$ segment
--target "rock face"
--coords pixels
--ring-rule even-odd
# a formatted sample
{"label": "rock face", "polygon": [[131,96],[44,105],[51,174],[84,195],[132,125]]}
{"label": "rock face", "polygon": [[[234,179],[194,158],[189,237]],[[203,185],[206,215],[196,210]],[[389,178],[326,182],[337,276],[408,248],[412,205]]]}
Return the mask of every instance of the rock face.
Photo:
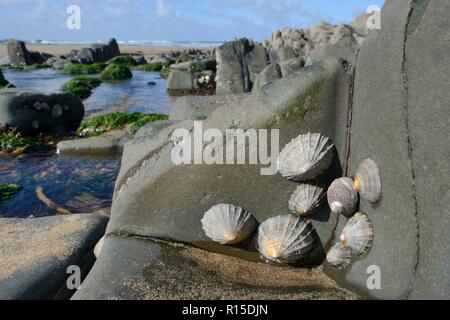
{"label": "rock face", "polygon": [[15,128],[19,131],[32,133],[47,132],[61,133],[74,130],[78,127],[84,115],[84,107],[80,99],[73,95],[59,94],[45,95],[35,91],[18,89],[5,89],[0,92],[0,125]]}
{"label": "rock face", "polygon": [[268,55],[266,48],[244,38],[236,41],[226,43],[216,49],[217,73],[217,94],[221,95],[228,94],[235,94],[239,93],[250,92],[257,76],[269,63]]}
{"label": "rock face", "polygon": [[352,55],[358,43],[357,39],[365,37],[361,30],[355,30],[352,26],[343,24],[339,25],[334,25],[321,21],[318,25],[310,29],[301,29],[285,28],[281,30],[274,31],[270,39],[266,40],[263,44],[268,48],[271,63],[278,63],[295,58],[302,58],[308,65],[326,58],[337,58],[342,57],[346,59]]}
{"label": "rock face", "polygon": [[90,64],[98,62],[106,62],[115,57],[119,56],[120,52],[118,44],[115,39],[111,39],[105,44],[92,44],[90,47],[84,48],[77,52],[77,51],[72,52],[68,57],[69,60],[83,64]]}
{"label": "rock face", "polygon": [[2,88],[11,86],[11,84],[5,79],[3,74],[1,70],[0,71],[0,89],[4,89]]}
{"label": "rock face", "polygon": [[35,64],[41,64],[43,63],[52,56],[47,54],[32,51],[28,51],[24,42],[16,40],[10,40],[7,44],[7,50],[9,59],[12,66],[23,66]]}
{"label": "rock face", "polygon": [[4,300],[29,299],[61,299],[70,297],[74,292],[67,289],[66,280],[68,276],[67,268],[72,265],[79,266],[84,276],[95,259],[92,251],[96,243],[103,236],[108,218],[88,213],[83,215],[57,216],[27,219],[20,219],[8,218],[0,219],[0,254],[2,258],[0,262],[0,299]]}
{"label": "rock face", "polygon": [[172,95],[177,96],[192,94],[192,95],[199,94],[211,94],[215,93],[216,81],[215,83],[216,71],[216,60],[193,60],[189,61],[170,65],[170,73],[168,78],[167,87],[168,93]]}
{"label": "rock face", "polygon": [[192,299],[279,299],[299,300],[316,299],[357,299],[358,296],[338,287],[318,269],[311,270],[278,268],[274,266],[251,262],[235,258],[212,253],[186,246],[161,243],[140,239],[107,237],[97,262],[79,291],[74,295],[73,300],[94,300],[98,299],[109,300],[123,299],[127,300]]}
{"label": "rock face", "polygon": [[[444,0],[432,1],[403,1],[386,1],[382,14],[383,29],[371,31],[361,47],[357,63],[353,104],[353,121],[351,127],[351,151],[349,159],[350,173],[354,173],[360,161],[368,157],[373,159],[380,165],[383,192],[382,201],[374,206],[362,200],[359,208],[371,218],[374,229],[374,244],[368,255],[356,260],[350,267],[339,272],[327,267],[327,272],[340,283],[375,298],[390,299],[420,298],[433,299],[450,299],[450,276],[448,272],[450,261],[450,218],[448,214],[450,199],[450,181],[448,125],[450,92],[446,89],[449,85],[450,45],[442,31],[450,28],[450,3]],[[380,268],[381,288],[372,290],[367,287],[368,267],[374,265]],[[342,220],[337,230],[338,235],[343,226]]]}

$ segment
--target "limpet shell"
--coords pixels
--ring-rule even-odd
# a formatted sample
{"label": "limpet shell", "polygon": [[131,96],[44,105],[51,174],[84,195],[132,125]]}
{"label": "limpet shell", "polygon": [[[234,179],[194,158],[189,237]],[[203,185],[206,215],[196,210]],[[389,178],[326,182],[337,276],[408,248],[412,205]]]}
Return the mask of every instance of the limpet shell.
{"label": "limpet shell", "polygon": [[300,184],[297,188],[293,193],[289,201],[289,207],[292,213],[299,215],[305,215],[310,213],[319,208],[322,202],[324,195],[324,188],[310,184]]}
{"label": "limpet shell", "polygon": [[204,215],[201,221],[203,229],[206,235],[214,241],[223,244],[236,244],[248,238],[255,229],[257,223],[254,217],[250,213],[239,207],[229,204],[220,204],[210,208]]}
{"label": "limpet shell", "polygon": [[362,255],[368,252],[371,246],[373,239],[373,229],[370,221],[367,215],[362,213],[358,212],[352,218],[348,220],[341,234],[340,239],[340,243],[345,246],[349,248],[353,254],[358,255]]}
{"label": "limpet shell", "polygon": [[357,170],[354,180],[354,186],[355,190],[359,193],[361,197],[367,200],[372,203],[375,203],[379,201],[381,197],[381,177],[379,168],[376,162],[371,159],[367,159],[362,161]]}
{"label": "limpet shell", "polygon": [[344,245],[340,243],[336,243],[328,252],[326,258],[328,263],[334,267],[341,268],[347,267],[351,260],[351,255],[352,253],[350,249]]}
{"label": "limpet shell", "polygon": [[271,218],[263,222],[258,229],[258,249],[263,258],[269,261],[281,263],[293,263],[306,256],[314,246],[314,229],[310,221],[293,215],[279,215]]}
{"label": "limpet shell", "polygon": [[277,162],[278,169],[281,175],[286,178],[295,181],[307,181],[315,178],[326,170],[331,164],[334,153],[334,147],[329,138],[319,133],[309,133],[304,135],[299,136],[286,145],[280,153]]}
{"label": "limpet shell", "polygon": [[328,203],[331,209],[334,213],[341,214],[348,216],[352,215],[356,210],[358,199],[358,195],[353,186],[353,180],[349,178],[344,177],[336,180],[331,184],[327,192],[327,197]]}

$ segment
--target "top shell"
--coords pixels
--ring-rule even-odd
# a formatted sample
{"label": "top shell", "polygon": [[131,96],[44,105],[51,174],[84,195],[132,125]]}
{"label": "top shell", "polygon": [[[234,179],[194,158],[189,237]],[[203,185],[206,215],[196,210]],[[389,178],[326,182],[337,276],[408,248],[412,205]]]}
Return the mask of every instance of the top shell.
{"label": "top shell", "polygon": [[279,155],[277,163],[278,169],[282,176],[293,181],[307,181],[315,178],[326,170],[331,164],[334,152],[334,147],[329,138],[319,133],[310,133],[298,136],[283,148]]}
{"label": "top shell", "polygon": [[256,219],[248,212],[239,207],[229,204],[220,204],[210,208],[204,215],[201,221],[203,229],[208,237],[217,242],[223,244],[236,244],[248,238],[256,228]]}
{"label": "top shell", "polygon": [[357,170],[354,180],[354,189],[359,193],[361,197],[367,200],[372,203],[375,203],[379,201],[381,197],[381,177],[379,168],[376,162],[371,159],[367,159],[362,161]]}
{"label": "top shell", "polygon": [[266,259],[270,261],[282,263],[293,263],[306,256],[314,245],[314,229],[310,221],[301,218],[293,215],[282,215],[270,218],[261,224],[258,230],[258,248],[262,256]]}

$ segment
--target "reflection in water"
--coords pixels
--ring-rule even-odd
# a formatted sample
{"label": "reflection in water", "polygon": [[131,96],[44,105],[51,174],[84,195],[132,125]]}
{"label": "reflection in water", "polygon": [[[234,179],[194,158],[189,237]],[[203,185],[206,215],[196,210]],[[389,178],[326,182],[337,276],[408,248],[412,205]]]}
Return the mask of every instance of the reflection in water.
{"label": "reflection in water", "polygon": [[[18,157],[0,156],[0,183],[19,183],[24,187],[11,199],[0,203],[0,217],[34,217],[57,214],[54,210],[49,208],[37,198],[35,191],[38,186],[42,187],[45,195],[53,201],[74,213],[87,213],[110,207],[114,185],[120,166],[120,157],[104,157],[100,158],[86,157],[71,157],[55,155],[54,150],[40,150]],[[115,111],[169,114],[174,101],[166,94],[166,80],[160,78],[159,73],[151,72],[133,71],[133,79],[117,84],[110,84],[104,83],[94,90],[90,98],[83,101],[88,115],[95,112]],[[32,89],[49,94],[59,92],[61,85],[73,78],[50,69],[42,69],[31,71],[4,71],[5,78],[17,87]],[[151,81],[157,82],[153,87],[147,84]]]}

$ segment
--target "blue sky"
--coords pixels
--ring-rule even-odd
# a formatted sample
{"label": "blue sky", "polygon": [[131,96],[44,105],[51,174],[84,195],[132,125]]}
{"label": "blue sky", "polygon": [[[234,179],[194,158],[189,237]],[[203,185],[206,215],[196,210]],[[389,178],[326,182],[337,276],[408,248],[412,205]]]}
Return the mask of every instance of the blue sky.
{"label": "blue sky", "polygon": [[[385,0],[70,0],[0,0],[0,39],[15,38],[30,40],[39,39],[61,41],[91,41],[115,37],[120,40],[158,40],[181,41],[222,41],[244,36],[260,41],[270,36],[272,30],[286,27],[311,27],[322,19],[333,23],[348,22],[366,10],[369,5],[382,5]],[[81,9],[81,30],[66,29],[67,7],[72,4],[78,5]]]}

